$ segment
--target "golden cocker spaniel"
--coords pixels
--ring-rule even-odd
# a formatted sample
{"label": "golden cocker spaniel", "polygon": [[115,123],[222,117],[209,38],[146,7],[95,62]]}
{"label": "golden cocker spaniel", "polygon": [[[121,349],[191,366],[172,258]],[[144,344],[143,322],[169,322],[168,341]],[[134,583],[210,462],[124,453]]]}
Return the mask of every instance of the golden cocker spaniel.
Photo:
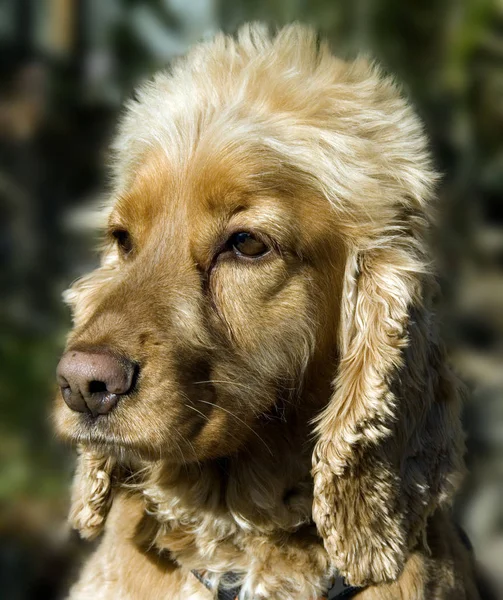
{"label": "golden cocker spaniel", "polygon": [[[308,28],[292,24],[272,37],[261,25],[244,26],[234,38],[222,35],[200,45],[140,89],[125,111],[115,143],[113,200],[108,211],[108,239],[100,267],[74,284],[67,294],[76,323],[58,368],[59,395],[54,417],[59,435],[78,445],[79,455],[70,520],[84,537],[104,536],[69,595],[73,599],[169,599],[310,600],[327,595],[363,600],[479,599],[471,556],[450,518],[450,504],[463,472],[463,440],[457,384],[449,370],[436,331],[431,302],[436,290],[427,241],[436,181],[421,124],[395,84],[367,61],[342,62]],[[341,596],[333,588],[334,577],[345,579]]]}

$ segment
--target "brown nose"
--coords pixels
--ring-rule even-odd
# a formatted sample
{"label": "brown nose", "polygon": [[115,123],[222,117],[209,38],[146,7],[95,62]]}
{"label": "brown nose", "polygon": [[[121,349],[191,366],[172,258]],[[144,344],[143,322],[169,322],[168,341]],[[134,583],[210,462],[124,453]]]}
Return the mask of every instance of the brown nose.
{"label": "brown nose", "polygon": [[64,401],[72,410],[80,412],[89,412],[94,416],[108,413],[116,404],[120,395],[123,395],[131,391],[135,369],[134,364],[123,358],[118,358],[107,350],[95,351],[75,351],[67,351],[61,359],[57,368],[57,379]]}

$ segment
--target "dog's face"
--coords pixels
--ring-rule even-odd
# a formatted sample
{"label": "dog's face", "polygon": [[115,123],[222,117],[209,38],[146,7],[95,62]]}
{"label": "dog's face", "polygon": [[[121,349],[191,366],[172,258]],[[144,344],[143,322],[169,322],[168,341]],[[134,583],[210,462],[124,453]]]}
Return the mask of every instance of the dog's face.
{"label": "dog's face", "polygon": [[336,351],[337,319],[344,255],[327,202],[302,186],[296,173],[280,167],[266,150],[242,144],[239,148],[219,149],[211,139],[202,139],[183,169],[170,162],[170,157],[154,151],[143,155],[126,191],[116,199],[108,221],[108,243],[101,268],[76,284],[73,295],[75,327],[68,341],[67,355],[76,352],[85,362],[89,353],[108,353],[134,366],[132,383],[106,414],[93,414],[84,407],[80,412],[70,410],[59,394],[55,419],[60,435],[73,441],[133,450],[143,456],[188,461],[224,455],[239,448],[253,433],[262,417],[284,402],[300,402],[299,391],[308,379],[331,378]]}

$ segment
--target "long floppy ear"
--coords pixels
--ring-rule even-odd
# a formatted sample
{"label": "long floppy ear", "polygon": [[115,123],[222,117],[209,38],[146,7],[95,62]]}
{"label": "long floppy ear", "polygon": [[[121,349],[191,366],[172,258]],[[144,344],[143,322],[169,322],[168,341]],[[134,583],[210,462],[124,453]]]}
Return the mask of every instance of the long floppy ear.
{"label": "long floppy ear", "polygon": [[113,498],[113,491],[117,468],[115,459],[109,456],[102,455],[80,447],[77,467],[72,489],[71,507],[69,517],[70,525],[79,532],[82,537],[88,539],[93,539],[99,535],[103,529]]}
{"label": "long floppy ear", "polygon": [[463,439],[460,424],[457,385],[448,370],[434,327],[431,309],[431,299],[435,286],[433,278],[423,270],[417,256],[418,240],[414,238],[412,221],[383,245],[367,250],[350,252],[347,264],[340,329],[342,353],[333,396],[317,423],[318,439],[313,456],[314,493],[313,516],[333,564],[351,584],[360,585],[392,580],[399,575],[409,552],[424,529],[428,517],[436,508],[449,502],[462,470]]}
{"label": "long floppy ear", "polygon": [[339,361],[332,397],[317,421],[313,466],[314,488],[313,516],[332,563],[351,584],[358,585],[394,580],[400,573],[412,547],[421,542],[427,519],[439,507],[448,505],[462,475],[464,443],[461,429],[458,384],[446,365],[444,353],[435,329],[432,301],[436,291],[427,241],[432,209],[430,202],[436,181],[422,127],[398,89],[373,66],[362,60],[346,65],[338,62],[332,69],[342,103],[334,96],[330,121],[322,114],[320,130],[312,132],[309,163],[302,168],[312,173],[337,214],[337,221],[347,252],[339,324]]}

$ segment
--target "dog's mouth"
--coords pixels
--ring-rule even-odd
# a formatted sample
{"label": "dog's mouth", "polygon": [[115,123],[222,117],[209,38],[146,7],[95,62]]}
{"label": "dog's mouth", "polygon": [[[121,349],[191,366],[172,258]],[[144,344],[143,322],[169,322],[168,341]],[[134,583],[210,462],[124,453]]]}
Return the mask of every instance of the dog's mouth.
{"label": "dog's mouth", "polygon": [[[60,438],[74,445],[81,444],[112,453],[127,453],[147,459],[171,458],[185,461],[200,460],[199,448],[217,444],[215,440],[224,430],[231,429],[219,417],[225,417],[229,413],[217,406],[218,400],[207,386],[197,386],[198,395],[186,393],[190,390],[168,385],[161,390],[138,387],[128,394],[119,395],[111,400],[107,396],[92,398],[93,410],[82,407],[81,411],[70,408],[65,395],[69,394],[63,385],[57,396],[54,417],[55,428]],[[98,390],[94,394],[103,393]]]}
{"label": "dog's mouth", "polygon": [[[102,413],[90,410],[80,411],[69,410],[67,406],[62,405],[61,398],[65,392],[61,391],[57,400],[58,406],[54,416],[57,432],[64,440],[77,444],[82,443],[96,445],[119,445],[128,444],[128,437],[122,434],[120,424],[122,420],[118,414],[119,410],[112,410]],[[121,402],[126,399],[121,398]],[[129,440],[130,445],[133,440]]]}
{"label": "dog's mouth", "polygon": [[56,428],[60,438],[73,446],[83,446],[96,452],[114,456],[118,459],[128,461],[134,459],[139,459],[149,461],[155,461],[160,459],[180,462],[180,453],[175,444],[156,444],[151,442],[145,430],[136,431],[132,428],[125,430],[120,422],[113,413],[95,416],[89,413],[77,414],[69,413],[72,420],[71,426],[57,413],[56,418]]}

